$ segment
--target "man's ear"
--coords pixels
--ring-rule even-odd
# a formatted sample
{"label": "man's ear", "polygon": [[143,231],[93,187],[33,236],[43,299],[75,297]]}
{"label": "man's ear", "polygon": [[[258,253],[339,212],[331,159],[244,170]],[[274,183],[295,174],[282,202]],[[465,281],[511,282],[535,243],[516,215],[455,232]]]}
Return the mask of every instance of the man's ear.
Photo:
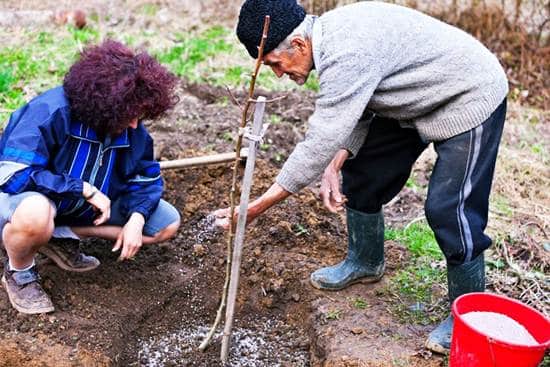
{"label": "man's ear", "polygon": [[294,36],[291,41],[291,45],[294,50],[299,52],[304,55],[305,53],[306,55],[309,45],[309,44],[307,40],[301,36]]}

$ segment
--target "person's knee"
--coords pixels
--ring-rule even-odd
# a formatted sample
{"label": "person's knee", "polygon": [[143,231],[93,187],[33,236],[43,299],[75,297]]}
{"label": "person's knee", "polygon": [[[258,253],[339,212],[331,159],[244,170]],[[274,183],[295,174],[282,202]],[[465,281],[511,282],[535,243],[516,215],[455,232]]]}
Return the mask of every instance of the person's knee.
{"label": "person's knee", "polygon": [[13,214],[10,221],[12,231],[16,231],[22,233],[38,242],[47,242],[53,233],[54,227],[55,209],[47,198],[42,195],[34,195],[26,198],[18,205]]}
{"label": "person's knee", "polygon": [[157,233],[154,237],[154,241],[155,243],[159,242],[163,242],[175,237],[175,236],[180,225],[180,221],[178,218],[178,220],[172,223]]}

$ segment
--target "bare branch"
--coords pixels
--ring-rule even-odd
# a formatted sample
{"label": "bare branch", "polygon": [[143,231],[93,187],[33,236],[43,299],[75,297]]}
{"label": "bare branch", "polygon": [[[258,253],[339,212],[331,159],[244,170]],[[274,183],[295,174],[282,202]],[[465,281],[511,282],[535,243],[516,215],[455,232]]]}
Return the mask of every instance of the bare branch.
{"label": "bare branch", "polygon": [[229,87],[230,86],[225,85],[225,87],[234,104],[242,111],[243,111],[243,107],[231,91]]}

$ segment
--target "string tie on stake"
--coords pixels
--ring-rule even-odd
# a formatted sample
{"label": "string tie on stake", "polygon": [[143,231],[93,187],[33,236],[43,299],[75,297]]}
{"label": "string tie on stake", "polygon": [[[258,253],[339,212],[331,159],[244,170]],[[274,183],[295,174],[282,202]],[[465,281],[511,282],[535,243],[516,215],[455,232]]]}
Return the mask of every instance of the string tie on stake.
{"label": "string tie on stake", "polygon": [[249,141],[254,142],[261,144],[263,144],[263,139],[268,129],[269,125],[269,123],[264,123],[261,130],[259,135],[255,135],[251,133],[252,128],[251,127],[239,128],[239,135],[244,137],[248,139]]}

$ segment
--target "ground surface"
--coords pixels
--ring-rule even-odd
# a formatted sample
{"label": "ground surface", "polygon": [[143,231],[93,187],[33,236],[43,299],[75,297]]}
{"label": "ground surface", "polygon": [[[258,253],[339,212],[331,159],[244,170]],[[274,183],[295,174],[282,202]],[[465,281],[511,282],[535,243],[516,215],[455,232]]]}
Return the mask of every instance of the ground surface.
{"label": "ground surface", "polygon": [[[217,344],[204,355],[195,349],[215,313],[224,275],[224,235],[213,233],[205,218],[211,211],[227,202],[226,192],[232,170],[227,166],[217,166],[206,169],[189,169],[165,173],[167,190],[165,198],[176,205],[185,219],[177,238],[162,246],[145,248],[133,262],[118,263],[109,250],[111,244],[101,241],[88,241],[85,246],[87,252],[101,258],[102,264],[98,270],[82,275],[67,274],[45,260],[40,267],[46,289],[51,294],[58,311],[51,315],[34,317],[19,316],[10,306],[6,297],[0,298],[0,321],[7,332],[3,337],[10,341],[7,348],[0,348],[0,365],[15,365],[15,360],[25,360],[28,365],[67,363],[95,365],[214,365],[218,355]],[[367,286],[356,285],[343,292],[327,294],[313,289],[308,283],[309,273],[322,265],[335,263],[345,255],[345,225],[342,217],[325,212],[311,188],[274,209],[249,230],[244,257],[238,312],[235,365],[263,366],[282,365],[310,365],[310,350],[315,364],[324,362],[328,356],[347,357],[346,366],[371,361],[381,366],[391,361],[407,360],[420,349],[427,328],[401,325],[388,314],[386,301],[377,299],[376,290],[385,284]],[[172,159],[186,155],[201,154],[201,147],[208,145],[219,151],[231,149],[229,143],[221,137],[230,127],[236,108],[221,108],[217,102],[224,91],[194,85],[183,87],[178,123],[166,121],[160,126],[149,126],[156,138],[160,157]],[[257,195],[271,184],[278,165],[268,153],[262,153],[256,173],[253,193]],[[270,107],[270,111],[283,116],[311,109],[310,99],[291,94],[285,101]],[[299,135],[288,124],[272,130],[269,134],[278,152],[288,152]],[[406,191],[409,196],[406,205],[395,204],[407,213],[399,218],[404,221],[414,218],[420,207],[420,198]],[[389,275],[407,255],[403,247],[389,242]],[[359,296],[369,300],[368,309],[355,312],[349,300]],[[326,319],[331,308],[340,310],[343,317],[334,320]],[[341,361],[328,359],[327,364],[341,365]],[[438,365],[437,360],[418,365]],[[395,209],[388,209],[391,218]],[[46,345],[37,341],[48,340]]]}
{"label": "ground surface", "polygon": [[[345,217],[326,212],[317,198],[317,184],[271,210],[248,229],[242,267],[231,366],[446,366],[446,359],[429,354],[422,346],[427,333],[445,313],[444,288],[441,257],[426,257],[402,236],[387,236],[387,273],[380,283],[369,285],[358,284],[340,292],[321,292],[308,285],[309,274],[317,268],[340,261],[345,255],[346,232]],[[0,366],[218,366],[219,337],[205,354],[196,349],[214,318],[224,280],[225,264],[225,236],[212,230],[206,216],[213,210],[227,205],[231,168],[224,165],[165,172],[166,198],[179,209],[184,220],[176,238],[160,246],[145,247],[133,261],[118,263],[107,242],[94,240],[85,242],[84,249],[102,261],[100,268],[87,274],[67,274],[43,258],[38,266],[57,309],[52,315],[23,316],[12,309],[4,292],[0,292]],[[549,219],[548,114],[512,104],[496,174],[489,229],[497,244],[489,255],[489,289],[519,298],[548,313],[548,230]],[[162,160],[231,151],[240,110],[233,106],[223,88],[181,81],[180,101],[174,112],[161,121],[147,124],[155,138],[157,157]],[[91,1],[83,8],[100,14],[97,28],[105,27],[137,39],[144,27],[158,34],[145,40],[145,46],[159,47],[174,34],[163,35],[166,29],[181,31],[204,27],[205,22],[230,26],[235,8],[234,1],[217,7],[205,6],[206,2],[184,1],[166,11],[168,2],[120,2],[110,6]],[[285,100],[269,105],[266,117],[272,124],[258,158],[252,197],[256,196],[269,186],[296,142],[304,138],[306,117],[313,111],[314,96],[312,92],[292,91]],[[423,199],[434,155],[428,150],[419,161],[407,186],[385,209],[386,226],[397,232],[422,222]],[[15,26],[0,32],[5,45],[21,44],[32,37]],[[0,2],[12,9],[53,10],[52,1]],[[250,61],[222,55],[214,63],[243,63],[250,69]],[[39,27],[55,34],[64,30],[42,23]],[[29,97],[44,88],[34,84],[25,91]],[[421,289],[406,281],[410,278],[427,286]],[[273,97],[282,93],[261,90],[257,93]],[[217,71],[208,60],[202,70]],[[58,6],[70,7],[80,3],[67,1]],[[242,100],[243,92],[233,92]],[[152,12],[146,5],[155,4]]]}

